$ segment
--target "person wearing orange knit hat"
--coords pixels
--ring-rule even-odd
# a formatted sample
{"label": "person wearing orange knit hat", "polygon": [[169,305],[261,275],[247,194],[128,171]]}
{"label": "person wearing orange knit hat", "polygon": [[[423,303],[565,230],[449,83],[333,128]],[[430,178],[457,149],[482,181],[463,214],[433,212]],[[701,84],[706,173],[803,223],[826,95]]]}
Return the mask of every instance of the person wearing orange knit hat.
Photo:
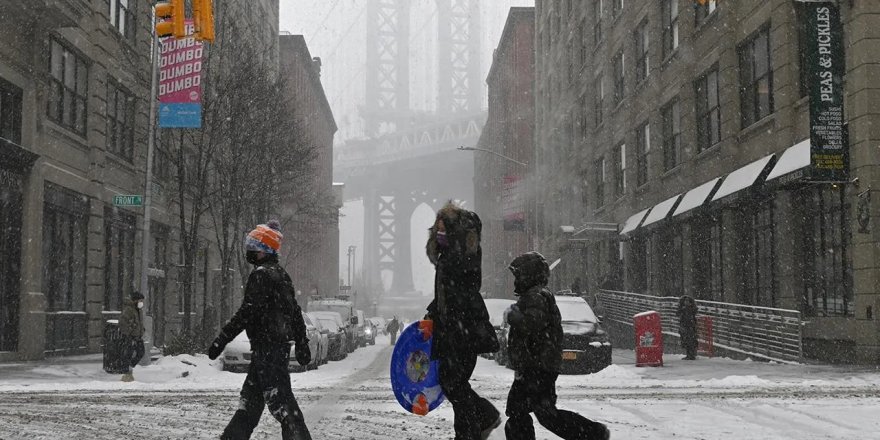
{"label": "person wearing orange knit hat", "polygon": [[290,277],[277,260],[283,238],[279,223],[273,220],[258,226],[246,235],[244,242],[245,258],[256,267],[248,277],[243,303],[212,344],[208,351],[209,358],[213,360],[220,356],[224,347],[242,331],[246,331],[250,341],[252,355],[247,376],[240,393],[240,402],[237,410],[221,436],[221,440],[249,439],[260,419],[265,405],[282,426],[282,439],[287,440],[312,440],[303,415],[292,392],[288,370],[291,344],[295,344],[295,356],[298,363],[304,366],[310,364],[311,358],[302,311],[295,298],[295,290]]}

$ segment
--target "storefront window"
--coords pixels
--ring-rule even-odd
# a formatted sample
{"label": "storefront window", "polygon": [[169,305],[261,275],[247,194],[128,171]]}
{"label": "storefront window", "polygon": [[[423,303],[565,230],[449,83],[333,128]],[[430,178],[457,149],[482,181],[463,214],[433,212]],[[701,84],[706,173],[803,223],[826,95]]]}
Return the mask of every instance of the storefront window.
{"label": "storefront window", "polygon": [[693,266],[693,274],[695,297],[702,300],[723,301],[723,295],[722,234],[721,217],[707,215],[695,218],[692,223],[691,236],[691,247]]}
{"label": "storefront window", "polygon": [[105,208],[105,281],[104,310],[111,311],[120,311],[125,300],[129,298],[134,286],[134,262],[135,216],[110,208]]}
{"label": "storefront window", "polygon": [[88,199],[84,196],[47,183],[44,198],[43,243],[43,288],[47,295],[48,311],[85,311],[87,239],[88,226]]}
{"label": "storefront window", "polygon": [[854,316],[851,265],[849,251],[851,236],[848,215],[848,207],[845,202],[843,189],[823,188],[812,188],[802,194],[802,205],[804,209],[804,256],[805,278],[804,311],[807,316]]}
{"label": "storefront window", "polygon": [[748,214],[747,224],[748,234],[747,248],[744,254],[743,266],[745,270],[745,289],[742,301],[746,304],[769,307],[776,307],[775,255],[774,240],[774,214],[772,202],[768,201],[761,204]]}

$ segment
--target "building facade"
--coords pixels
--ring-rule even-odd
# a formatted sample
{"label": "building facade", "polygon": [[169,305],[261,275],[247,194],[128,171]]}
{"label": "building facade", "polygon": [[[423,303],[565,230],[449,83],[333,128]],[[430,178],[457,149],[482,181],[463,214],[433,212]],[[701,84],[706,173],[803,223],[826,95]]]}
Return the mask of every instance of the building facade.
{"label": "building facade", "polygon": [[534,184],[530,164],[534,153],[534,8],[511,8],[504,30],[496,50],[487,80],[489,95],[488,117],[477,147],[483,150],[474,152],[474,167],[475,207],[483,222],[482,238],[483,258],[483,289],[488,297],[503,298],[513,296],[513,279],[507,268],[511,261],[518,255],[529,250],[534,211],[530,188]]}
{"label": "building facade", "polygon": [[[665,296],[691,295],[698,299],[801,311],[804,356],[841,362],[880,363],[880,336],[877,244],[880,232],[873,221],[880,213],[870,197],[877,184],[878,159],[870,153],[877,140],[875,65],[879,5],[868,2],[840,2],[845,51],[845,116],[848,126],[849,180],[836,182],[810,182],[803,177],[809,174],[809,105],[802,9],[792,0],[715,2],[700,6],[689,0],[646,2],[611,0],[588,2],[539,0],[536,5],[537,84],[536,107],[539,178],[548,201],[540,234],[541,248],[579,263],[560,274],[571,279],[581,275],[589,291],[604,288]],[[577,242],[559,226],[579,222],[587,226]],[[619,233],[589,226],[618,224]]]}
{"label": "building facade", "polygon": [[[143,206],[115,206],[113,196],[144,194],[149,126],[151,54],[151,2],[140,0],[93,2],[79,0],[25,2],[0,15],[6,43],[0,50],[0,251],[4,270],[0,277],[0,361],[38,359],[47,356],[100,351],[105,321],[117,318],[126,299],[140,286]],[[149,269],[150,302],[147,306],[157,346],[165,343],[180,327],[183,314],[181,291],[178,218],[174,204],[172,176],[168,173],[170,157],[155,155]],[[217,262],[214,230],[202,228],[194,264],[196,274],[192,307],[194,324],[213,301]],[[278,0],[263,0],[242,6],[248,20],[270,44],[263,56],[277,61]]]}
{"label": "building facade", "polygon": [[336,296],[339,289],[339,210],[341,206],[341,187],[333,185],[333,141],[337,126],[321,82],[321,58],[313,58],[302,35],[281,35],[280,40],[280,74],[288,79],[288,98],[293,101],[295,112],[290,116],[295,119],[297,128],[304,137],[303,142],[314,148],[314,156],[309,166],[309,189],[317,195],[317,210],[305,210],[295,206],[285,207],[291,212],[294,228],[287,231],[289,259],[284,264],[294,280],[301,302],[307,302],[308,297],[316,295],[328,297]]}

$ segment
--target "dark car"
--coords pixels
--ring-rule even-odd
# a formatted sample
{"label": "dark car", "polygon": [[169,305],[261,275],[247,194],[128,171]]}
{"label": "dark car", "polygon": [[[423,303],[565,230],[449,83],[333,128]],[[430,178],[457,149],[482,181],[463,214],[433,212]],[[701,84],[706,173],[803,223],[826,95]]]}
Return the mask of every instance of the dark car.
{"label": "dark car", "polygon": [[586,301],[578,296],[556,295],[555,298],[561,314],[563,331],[562,360],[561,373],[594,373],[602,370],[611,364],[612,354],[612,347],[607,334],[601,326],[597,317]]}

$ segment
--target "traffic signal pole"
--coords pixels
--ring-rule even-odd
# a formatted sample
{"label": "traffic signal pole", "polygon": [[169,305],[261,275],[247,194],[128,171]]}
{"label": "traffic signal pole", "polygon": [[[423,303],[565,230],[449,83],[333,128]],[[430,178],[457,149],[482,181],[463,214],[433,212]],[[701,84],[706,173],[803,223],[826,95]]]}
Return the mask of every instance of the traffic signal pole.
{"label": "traffic signal pole", "polygon": [[[150,353],[154,342],[152,309],[150,300],[152,295],[149,289],[149,272],[151,233],[152,176],[155,144],[158,133],[157,121],[158,63],[160,41],[154,29],[152,33],[151,81],[147,158],[145,175],[144,206],[142,243],[140,292],[144,295],[144,302],[146,311],[144,315],[145,338],[145,354],[140,361],[140,365],[149,365],[151,361]],[[156,14],[153,14],[154,28],[155,30]]]}

